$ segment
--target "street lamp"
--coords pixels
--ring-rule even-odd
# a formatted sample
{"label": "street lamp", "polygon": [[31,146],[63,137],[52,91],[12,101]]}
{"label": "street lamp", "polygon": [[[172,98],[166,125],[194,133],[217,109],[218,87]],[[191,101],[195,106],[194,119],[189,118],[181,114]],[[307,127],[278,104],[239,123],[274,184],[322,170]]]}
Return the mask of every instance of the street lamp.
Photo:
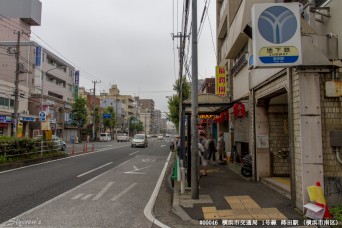
{"label": "street lamp", "polygon": [[[40,109],[40,113],[39,113],[40,115],[43,111],[43,106],[44,92],[43,94],[44,90],[44,78],[46,77],[47,73],[53,70],[58,69],[64,69],[67,67],[63,66],[59,66],[61,67],[56,67],[48,70],[44,72],[42,72],[41,89],[41,96]],[[43,130],[42,130],[43,128],[42,121],[40,121],[40,127],[42,137],[43,135]]]}

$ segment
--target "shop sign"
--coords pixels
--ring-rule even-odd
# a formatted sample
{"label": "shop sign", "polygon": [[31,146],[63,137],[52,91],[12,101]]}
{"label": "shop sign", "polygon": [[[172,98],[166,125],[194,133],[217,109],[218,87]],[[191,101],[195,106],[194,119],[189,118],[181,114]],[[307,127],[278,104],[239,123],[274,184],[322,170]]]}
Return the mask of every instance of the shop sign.
{"label": "shop sign", "polygon": [[8,116],[2,115],[0,115],[0,123],[11,123],[12,118]]}
{"label": "shop sign", "polygon": [[236,103],[236,105],[235,103],[233,107],[234,111],[234,116],[237,118],[241,118],[245,117],[245,105],[241,103]]}
{"label": "shop sign", "polygon": [[219,96],[226,96],[226,67],[224,66],[216,66],[216,71],[215,92],[216,90],[215,94]]}
{"label": "shop sign", "polygon": [[21,121],[30,122],[34,122],[35,120],[35,118],[31,117],[21,117]]}
{"label": "shop sign", "polygon": [[218,116],[215,115],[199,115],[199,118],[202,119],[213,119]]}

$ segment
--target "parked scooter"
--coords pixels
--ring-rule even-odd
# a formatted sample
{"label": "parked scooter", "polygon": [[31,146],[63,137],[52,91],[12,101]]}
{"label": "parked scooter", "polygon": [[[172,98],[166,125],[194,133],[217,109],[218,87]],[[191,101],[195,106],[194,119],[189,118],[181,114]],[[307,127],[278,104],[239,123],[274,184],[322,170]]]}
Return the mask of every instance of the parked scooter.
{"label": "parked scooter", "polygon": [[252,175],[252,157],[249,155],[245,155],[242,159],[242,163],[241,174],[246,177],[251,177]]}

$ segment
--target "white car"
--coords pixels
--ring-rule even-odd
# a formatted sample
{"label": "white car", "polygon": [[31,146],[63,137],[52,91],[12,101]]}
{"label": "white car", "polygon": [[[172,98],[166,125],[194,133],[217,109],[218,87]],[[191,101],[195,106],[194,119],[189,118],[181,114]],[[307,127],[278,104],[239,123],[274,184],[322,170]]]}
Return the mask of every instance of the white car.
{"label": "white car", "polygon": [[141,146],[142,147],[146,147],[148,146],[148,142],[147,137],[145,134],[136,134],[132,140],[131,143],[131,147],[137,147]]}
{"label": "white car", "polygon": [[157,137],[157,140],[163,140],[164,138],[165,137],[161,134],[160,133]]}
{"label": "white car", "polygon": [[110,142],[111,140],[111,135],[108,133],[101,133],[100,136],[100,142]]}

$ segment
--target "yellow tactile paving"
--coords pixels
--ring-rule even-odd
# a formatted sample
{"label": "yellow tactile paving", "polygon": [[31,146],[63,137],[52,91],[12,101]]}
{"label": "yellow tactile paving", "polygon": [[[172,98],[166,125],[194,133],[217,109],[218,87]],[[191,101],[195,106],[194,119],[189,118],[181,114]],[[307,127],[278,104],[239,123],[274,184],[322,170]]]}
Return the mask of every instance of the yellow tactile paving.
{"label": "yellow tactile paving", "polygon": [[204,219],[208,220],[219,219],[220,219],[220,217],[218,213],[217,212],[213,212],[211,213],[204,213]]}
{"label": "yellow tactile paving", "polygon": [[204,213],[217,213],[217,211],[216,207],[202,207],[203,214]]}
{"label": "yellow tactile paving", "polygon": [[256,204],[256,202],[254,200],[250,199],[240,199],[240,201],[244,204],[252,204],[252,203]]}
{"label": "yellow tactile paving", "polygon": [[237,196],[237,198],[241,200],[244,199],[253,199],[249,196],[247,195],[243,195],[241,196]]}
{"label": "yellow tactile paving", "polygon": [[244,207],[248,209],[256,209],[261,207],[257,204],[255,203],[250,203],[248,204],[244,204]]}
{"label": "yellow tactile paving", "polygon": [[218,210],[218,213],[221,218],[229,216],[233,216],[234,214],[233,210]]}
{"label": "yellow tactile paving", "polygon": [[272,177],[272,179],[285,185],[290,186],[291,186],[290,182],[290,178],[275,177]]}
{"label": "yellow tactile paving", "polygon": [[229,203],[230,207],[233,209],[245,209],[245,206],[241,203]]}
{"label": "yellow tactile paving", "polygon": [[272,219],[279,220],[287,220],[286,216],[280,212],[277,208],[262,208],[249,196],[244,195],[242,196],[226,196],[224,197],[227,202],[232,209],[222,210],[217,210],[216,207],[202,207],[203,214],[205,219],[225,219],[248,220],[268,220]]}

